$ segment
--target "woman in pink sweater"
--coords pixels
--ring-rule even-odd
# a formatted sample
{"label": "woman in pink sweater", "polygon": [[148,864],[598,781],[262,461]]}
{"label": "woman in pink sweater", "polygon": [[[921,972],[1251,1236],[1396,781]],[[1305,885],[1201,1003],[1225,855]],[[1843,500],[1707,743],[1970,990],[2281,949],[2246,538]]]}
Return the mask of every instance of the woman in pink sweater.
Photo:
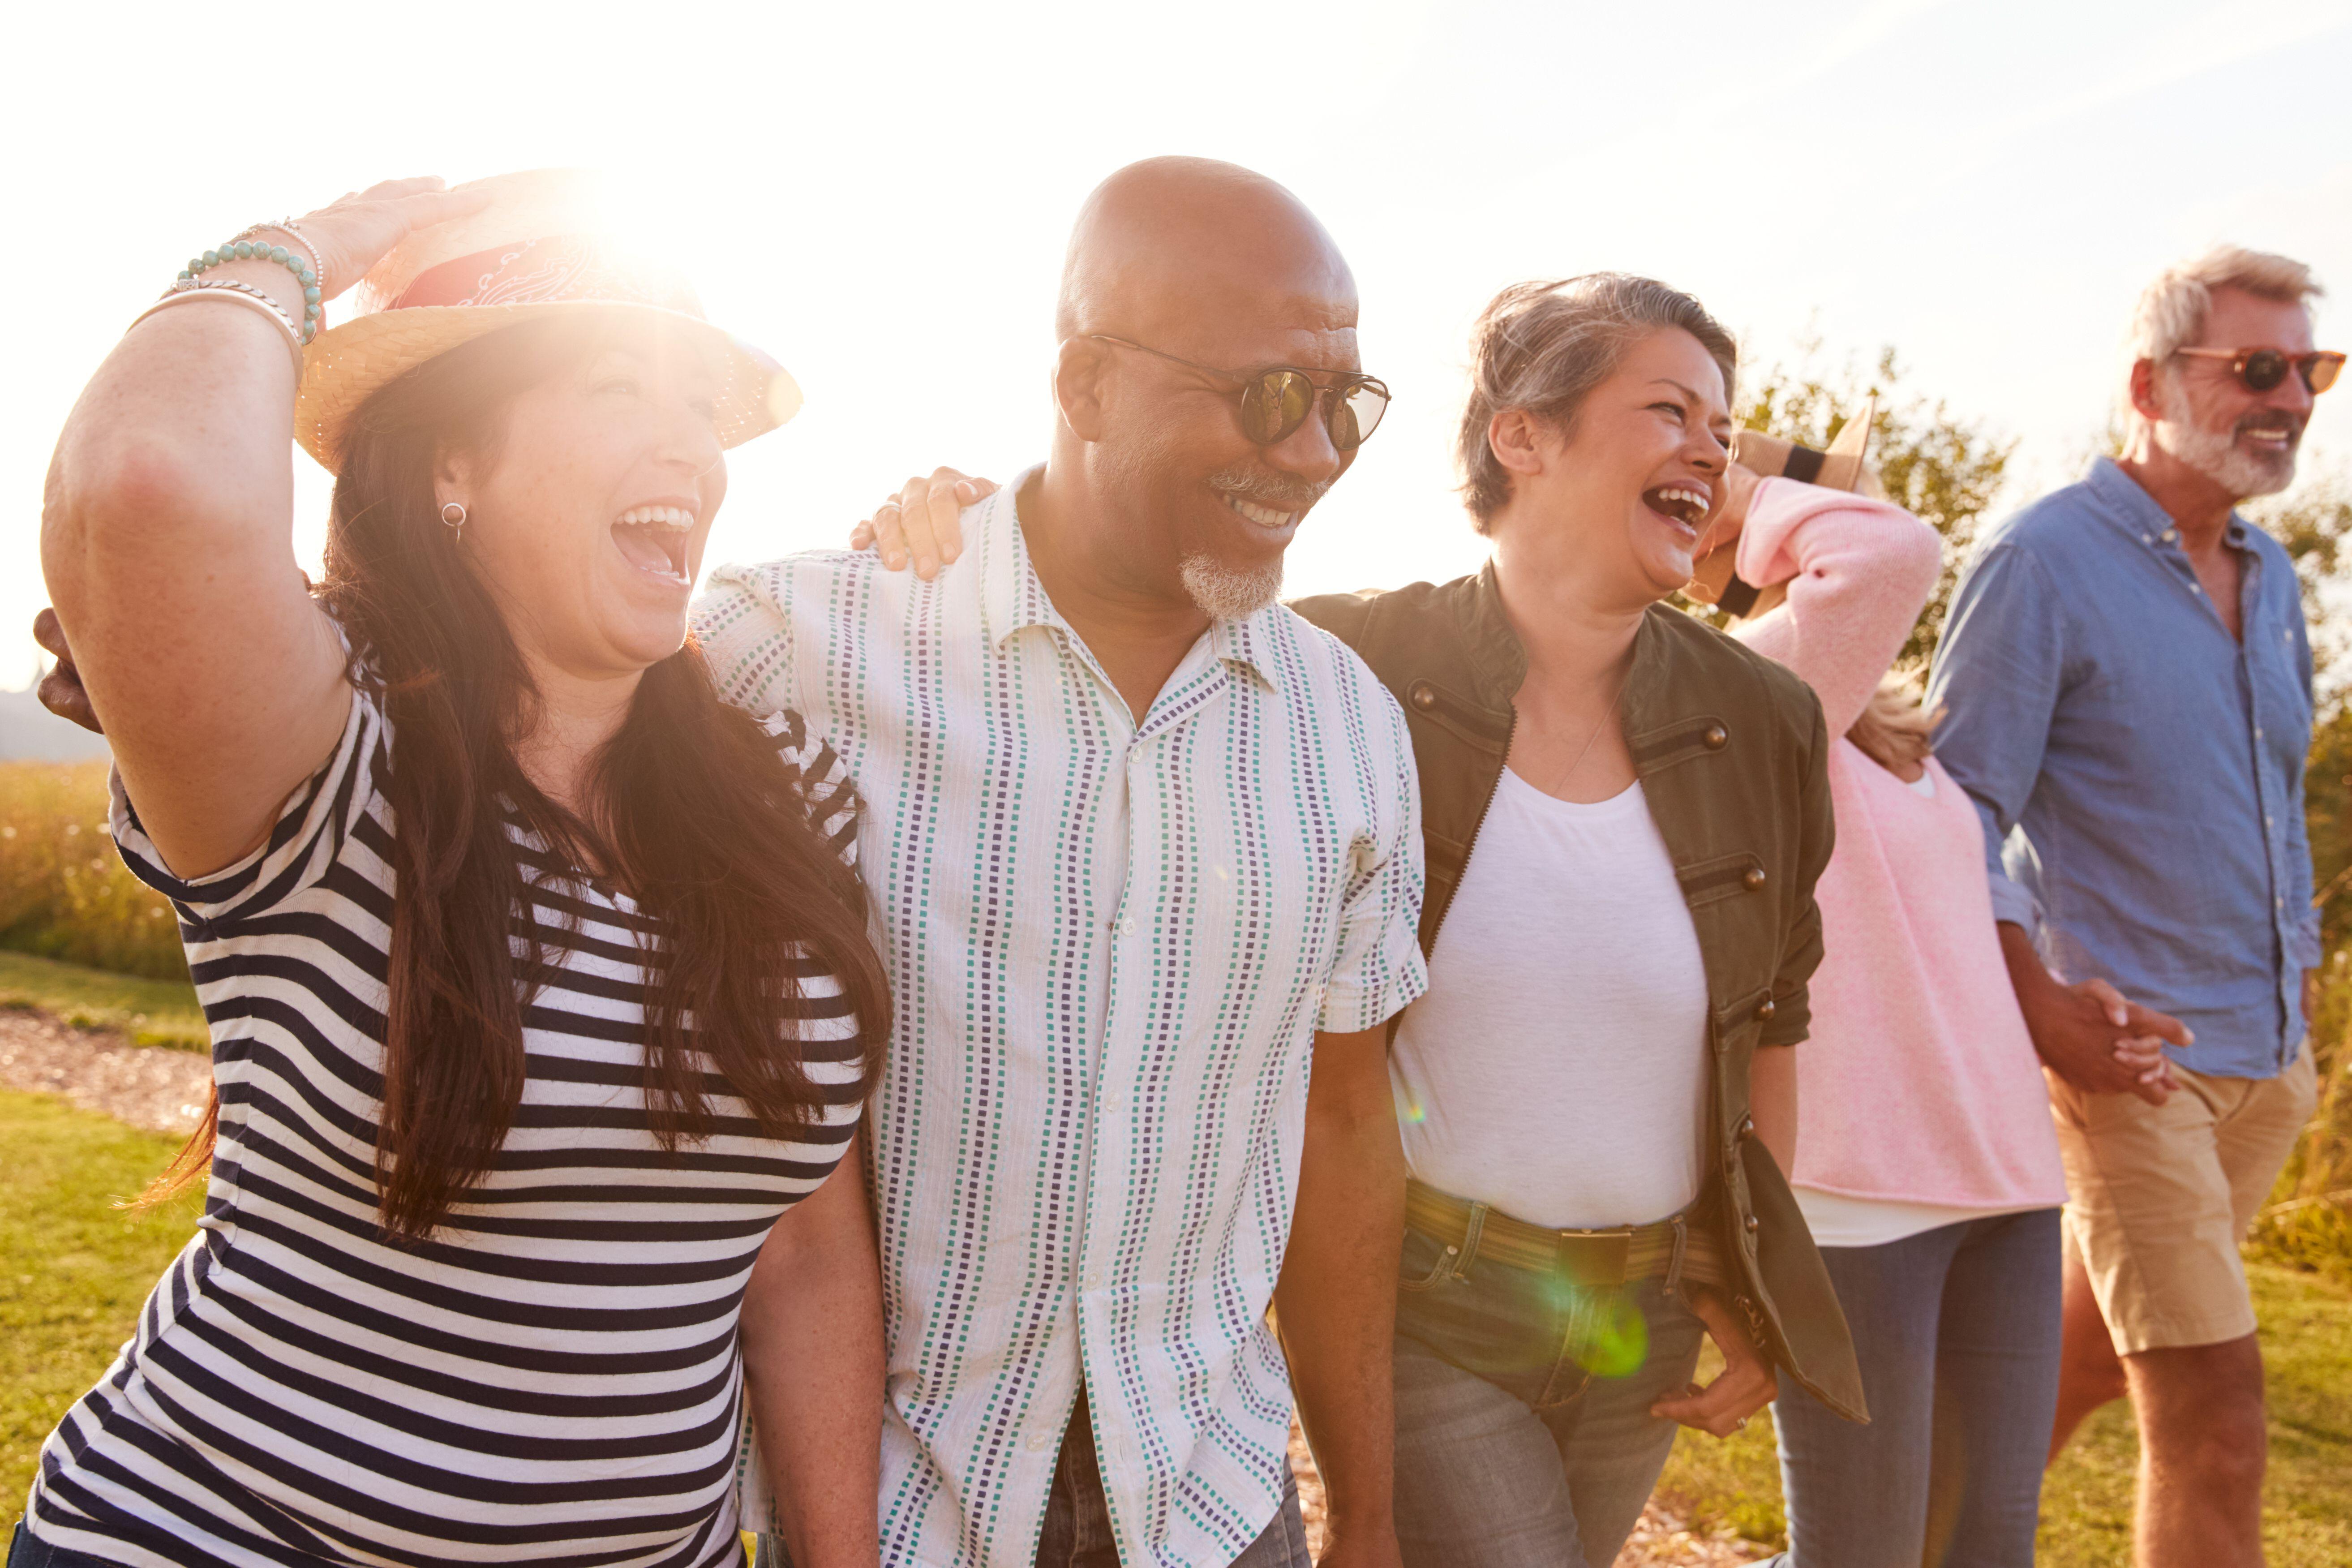
{"label": "woman in pink sweater", "polygon": [[2059,1362],[2063,1173],[2039,1066],[1995,939],[1978,814],[1933,758],[1916,699],[1886,675],[1937,579],[1940,541],[1931,529],[1892,504],[1783,478],[1762,479],[1735,463],[1716,550],[1735,549],[1738,578],[1787,597],[1733,633],[1788,666],[1816,690],[1836,742],[1829,764],[1838,844],[1818,887],[1827,954],[1813,979],[1813,1037],[1796,1052],[1801,1122],[1791,1180],[1849,1320],[1874,1421],[1866,1428],[1840,1420],[1785,1380],[1775,1409],[1792,1545],[1783,1563],[1806,1568],[2031,1563]]}

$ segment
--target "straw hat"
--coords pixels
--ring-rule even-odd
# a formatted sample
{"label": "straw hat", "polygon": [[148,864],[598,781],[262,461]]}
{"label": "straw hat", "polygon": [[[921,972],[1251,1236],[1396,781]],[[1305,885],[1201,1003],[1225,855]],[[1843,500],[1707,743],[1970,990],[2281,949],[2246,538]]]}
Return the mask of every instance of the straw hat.
{"label": "straw hat", "polygon": [[[1734,461],[1766,478],[1789,478],[1824,488],[1862,494],[1874,500],[1886,500],[1885,489],[1864,459],[1875,413],[1874,394],[1842,426],[1825,453],[1757,431],[1745,429],[1736,432],[1731,450]],[[1768,613],[1786,598],[1786,584],[1777,584],[1760,589],[1738,576],[1734,568],[1737,552],[1726,547],[1700,563],[1693,584],[1706,592],[1694,595],[1737,617],[1750,618]]]}
{"label": "straw hat", "polygon": [[667,321],[708,344],[719,380],[717,423],[722,443],[730,447],[775,427],[796,413],[803,398],[795,383],[772,359],[708,322],[691,289],[675,270],[632,255],[599,231],[595,177],[583,170],[547,170],[496,176],[456,188],[492,192],[492,203],[478,214],[414,233],[378,262],[353,292],[360,314],[318,336],[308,348],[296,405],[296,435],[302,447],[331,472],[339,468],[350,418],[372,394],[422,363],[485,333],[561,312],[623,310]]}

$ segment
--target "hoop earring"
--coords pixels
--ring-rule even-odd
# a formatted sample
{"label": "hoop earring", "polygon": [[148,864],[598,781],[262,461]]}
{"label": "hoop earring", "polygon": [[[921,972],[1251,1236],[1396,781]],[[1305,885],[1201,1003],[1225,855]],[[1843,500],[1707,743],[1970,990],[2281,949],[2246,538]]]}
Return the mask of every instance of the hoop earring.
{"label": "hoop earring", "polygon": [[440,510],[440,520],[445,526],[448,527],[458,541],[462,542],[462,531],[468,519],[467,510],[463,504],[452,501],[444,504]]}

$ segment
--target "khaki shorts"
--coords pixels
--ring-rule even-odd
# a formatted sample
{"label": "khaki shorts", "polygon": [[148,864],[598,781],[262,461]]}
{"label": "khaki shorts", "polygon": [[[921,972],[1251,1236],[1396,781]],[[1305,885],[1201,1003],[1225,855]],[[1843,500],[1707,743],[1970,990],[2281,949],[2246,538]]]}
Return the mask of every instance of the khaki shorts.
{"label": "khaki shorts", "polygon": [[2228,1342],[2254,1333],[2256,1325],[2238,1247],[2316,1105],[2315,1070],[2307,1042],[2294,1062],[2275,1079],[2250,1079],[2206,1076],[2173,1065],[2181,1088],[2158,1108],[2129,1093],[2085,1094],[2047,1074],[2070,1196],[2063,1214],[2067,1246],[2085,1269],[2119,1354]]}

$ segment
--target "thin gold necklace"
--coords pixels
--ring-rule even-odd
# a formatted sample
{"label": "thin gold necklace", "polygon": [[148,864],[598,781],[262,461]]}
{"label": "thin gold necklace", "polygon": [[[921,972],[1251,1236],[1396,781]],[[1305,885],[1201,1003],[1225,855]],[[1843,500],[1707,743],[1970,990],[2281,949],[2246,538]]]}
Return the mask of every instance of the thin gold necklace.
{"label": "thin gold necklace", "polygon": [[1544,793],[1555,798],[1564,798],[1559,794],[1572,777],[1613,719],[1630,673],[1629,669],[1625,676],[1621,676],[1607,710],[1569,766]]}

